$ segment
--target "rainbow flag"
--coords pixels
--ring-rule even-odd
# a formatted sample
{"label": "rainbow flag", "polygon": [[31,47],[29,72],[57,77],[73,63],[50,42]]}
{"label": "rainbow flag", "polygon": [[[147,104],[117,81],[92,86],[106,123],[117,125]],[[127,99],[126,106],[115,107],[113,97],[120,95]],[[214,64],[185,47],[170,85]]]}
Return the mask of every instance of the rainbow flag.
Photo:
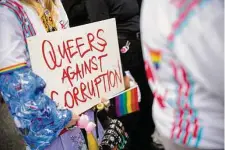
{"label": "rainbow flag", "polygon": [[138,94],[138,88],[136,85],[136,87],[129,89],[125,91],[119,95],[115,97],[115,101],[116,113],[117,117],[124,116],[124,115],[138,111],[139,111]]}
{"label": "rainbow flag", "polygon": [[151,58],[152,62],[154,65],[155,69],[159,69],[161,60],[161,52],[160,51],[150,50],[149,49],[150,53],[149,54]]}

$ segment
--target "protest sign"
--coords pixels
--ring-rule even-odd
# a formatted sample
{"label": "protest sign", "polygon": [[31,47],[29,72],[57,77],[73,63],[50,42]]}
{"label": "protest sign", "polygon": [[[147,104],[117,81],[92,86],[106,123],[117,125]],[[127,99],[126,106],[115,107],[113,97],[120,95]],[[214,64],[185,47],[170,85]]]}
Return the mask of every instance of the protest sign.
{"label": "protest sign", "polygon": [[78,115],[89,109],[100,102],[100,97],[110,97],[124,90],[124,84],[121,65],[115,19],[110,19],[104,21],[98,22],[64,30],[54,32],[39,36],[28,38],[28,45],[32,68],[35,73],[44,79],[46,86],[45,93],[53,99],[59,106],[68,108]]}

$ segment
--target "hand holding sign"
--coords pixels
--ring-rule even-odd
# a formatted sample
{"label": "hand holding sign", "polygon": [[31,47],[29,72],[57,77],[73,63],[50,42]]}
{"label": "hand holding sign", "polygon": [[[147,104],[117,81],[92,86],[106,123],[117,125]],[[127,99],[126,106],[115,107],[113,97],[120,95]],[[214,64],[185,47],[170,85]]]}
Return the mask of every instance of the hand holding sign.
{"label": "hand holding sign", "polygon": [[74,113],[71,120],[66,126],[66,128],[68,128],[72,126],[76,125],[77,122],[80,118],[81,117],[75,114]]}
{"label": "hand holding sign", "polygon": [[121,67],[121,65],[115,20],[113,19],[68,29],[66,30],[49,33],[45,35],[32,37],[28,39],[28,44],[32,68],[34,72],[45,80],[47,84],[45,92],[48,95],[62,107],[62,106],[71,110],[76,114],[80,114],[101,102],[100,97],[110,97],[124,90],[124,82]]}

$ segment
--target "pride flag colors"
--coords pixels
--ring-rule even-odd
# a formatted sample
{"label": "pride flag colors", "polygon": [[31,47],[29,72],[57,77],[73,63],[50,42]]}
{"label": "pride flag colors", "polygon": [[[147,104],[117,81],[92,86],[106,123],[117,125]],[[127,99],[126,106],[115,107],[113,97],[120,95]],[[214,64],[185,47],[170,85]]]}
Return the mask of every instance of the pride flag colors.
{"label": "pride flag colors", "polygon": [[123,116],[127,114],[135,112],[139,110],[138,97],[138,87],[136,86],[135,88],[129,89],[117,96],[116,95],[115,100],[116,114],[118,117]]}
{"label": "pride flag colors", "polygon": [[4,68],[0,69],[0,75],[2,73],[6,73],[12,71],[26,66],[26,65],[25,61],[24,63],[21,63],[14,65]]}
{"label": "pride flag colors", "polygon": [[160,51],[148,50],[151,52],[149,54],[153,64],[154,64],[155,69],[159,69],[160,65],[161,57],[161,52]]}

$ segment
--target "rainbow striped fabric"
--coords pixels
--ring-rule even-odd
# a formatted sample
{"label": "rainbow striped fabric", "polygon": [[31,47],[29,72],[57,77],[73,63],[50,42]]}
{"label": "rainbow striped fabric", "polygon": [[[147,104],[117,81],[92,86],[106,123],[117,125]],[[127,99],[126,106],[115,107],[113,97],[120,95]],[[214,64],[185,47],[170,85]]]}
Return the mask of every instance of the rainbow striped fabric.
{"label": "rainbow striped fabric", "polygon": [[0,74],[9,72],[23,67],[27,66],[26,62],[22,63],[19,63],[15,65],[9,66],[4,68],[0,68]]}
{"label": "rainbow striped fabric", "polygon": [[161,60],[161,52],[160,51],[150,50],[152,49],[148,50],[151,52],[149,54],[153,64],[154,64],[155,69],[159,69]]}
{"label": "rainbow striped fabric", "polygon": [[119,95],[115,97],[115,101],[116,113],[117,117],[124,116],[124,115],[138,111],[139,111],[138,94],[138,87],[136,86],[133,88],[129,89],[125,91]]}

